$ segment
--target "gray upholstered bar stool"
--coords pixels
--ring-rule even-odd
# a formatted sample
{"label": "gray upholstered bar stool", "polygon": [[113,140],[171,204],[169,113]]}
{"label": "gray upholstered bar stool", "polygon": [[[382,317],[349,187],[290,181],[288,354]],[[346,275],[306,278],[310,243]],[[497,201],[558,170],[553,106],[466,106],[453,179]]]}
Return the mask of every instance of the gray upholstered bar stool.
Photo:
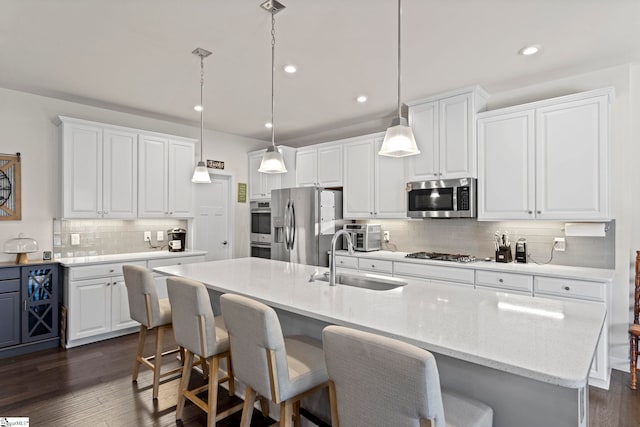
{"label": "gray upholstered bar stool", "polygon": [[307,395],[327,387],[327,376],[321,344],[318,340],[300,336],[284,338],[276,312],[264,304],[239,295],[226,294],[221,296],[222,313],[228,330],[235,376],[246,385],[245,400],[241,422],[242,427],[250,427],[253,407],[257,394],[270,400],[280,406],[280,426],[300,425],[299,410],[300,400]]}
{"label": "gray upholstered bar stool", "polygon": [[[158,397],[159,384],[160,378],[180,372],[182,368],[180,367],[161,373],[162,357],[180,351],[178,348],[162,353],[164,333],[171,328],[171,307],[168,299],[159,300],[153,276],[150,271],[143,267],[135,265],[123,265],[123,271],[128,297],[130,314],[131,318],[141,323],[140,328],[132,380],[137,381],[140,365],[147,367],[153,371],[153,400]],[[143,356],[144,345],[147,333],[150,329],[156,329],[156,337],[155,354],[148,357]]]}
{"label": "gray upholstered bar stool", "polygon": [[332,427],[385,427],[389,426],[400,427],[432,426],[437,427],[492,427],[493,410],[483,403],[461,396],[441,391],[439,377],[435,359],[430,352],[397,340],[340,326],[328,326],[323,331],[323,342],[329,381]]}
{"label": "gray upholstered bar stool", "polygon": [[[181,420],[186,398],[191,401],[207,413],[208,426],[212,427],[221,419],[242,409],[242,402],[219,413],[217,411],[218,384],[228,382],[229,396],[235,395],[233,372],[229,350],[229,337],[222,316],[215,317],[206,288],[202,283],[184,278],[170,277],[167,280],[167,287],[172,309],[173,327],[176,340],[179,345],[185,349],[185,357],[176,411],[176,419]],[[188,389],[191,373],[194,363],[194,354],[205,360],[210,369],[207,384],[192,390]],[[220,359],[227,359],[227,375],[219,379]],[[206,402],[197,395],[207,389],[208,397]]]}

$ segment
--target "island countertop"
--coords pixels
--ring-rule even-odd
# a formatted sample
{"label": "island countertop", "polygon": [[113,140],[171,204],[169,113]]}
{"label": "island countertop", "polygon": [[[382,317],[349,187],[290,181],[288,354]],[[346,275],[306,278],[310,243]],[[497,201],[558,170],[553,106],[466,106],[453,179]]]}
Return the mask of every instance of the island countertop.
{"label": "island countertop", "polygon": [[156,268],[155,271],[201,281],[213,291],[235,293],[254,298],[270,306],[326,322],[370,331],[397,338],[434,352],[535,380],[570,388],[585,387],[591,364],[605,318],[606,310],[604,304],[546,299],[486,290],[474,289],[433,281],[428,282],[407,280],[407,286],[388,291],[375,291],[341,285],[333,287],[322,281],[309,282],[309,275],[324,268],[257,258],[235,259]]}

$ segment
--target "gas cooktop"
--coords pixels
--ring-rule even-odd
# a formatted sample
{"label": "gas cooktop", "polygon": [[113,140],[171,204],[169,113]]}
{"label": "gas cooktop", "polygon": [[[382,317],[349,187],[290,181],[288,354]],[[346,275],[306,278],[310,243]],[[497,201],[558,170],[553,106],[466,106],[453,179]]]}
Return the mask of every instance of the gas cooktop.
{"label": "gas cooktop", "polygon": [[456,254],[452,254],[432,252],[416,252],[414,253],[410,253],[405,256],[407,258],[422,259],[435,260],[455,262],[466,263],[475,262],[477,257],[470,255]]}

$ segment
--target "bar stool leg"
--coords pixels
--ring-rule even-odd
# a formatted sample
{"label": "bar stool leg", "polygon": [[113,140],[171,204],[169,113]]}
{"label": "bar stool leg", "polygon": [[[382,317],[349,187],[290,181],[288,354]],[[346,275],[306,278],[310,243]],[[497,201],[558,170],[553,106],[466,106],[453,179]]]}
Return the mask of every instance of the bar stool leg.
{"label": "bar stool leg", "polygon": [[153,392],[153,399],[157,399],[158,395],[160,377],[160,373],[162,358],[162,353],[163,341],[165,326],[158,326],[156,333],[156,348],[154,361],[154,365]]}
{"label": "bar stool leg", "polygon": [[630,357],[630,364],[631,386],[632,391],[637,389],[637,355],[638,357],[637,350],[637,339],[635,336],[631,336],[630,343],[631,352]]}
{"label": "bar stool leg", "polygon": [[290,400],[280,403],[280,427],[292,427],[293,410],[293,406]]}
{"label": "bar stool leg", "polygon": [[228,390],[229,396],[234,396],[235,394],[235,383],[234,379],[232,362],[230,352],[229,352],[226,357],[227,363],[227,371],[229,379],[228,384]]}
{"label": "bar stool leg", "polygon": [[140,327],[138,339],[137,348],[132,377],[132,381],[136,383],[138,375],[142,357],[143,357],[143,351],[146,338],[147,330],[146,326],[140,324]]}
{"label": "bar stool leg", "polygon": [[300,400],[299,400],[294,403],[293,404],[293,423],[294,427],[301,427],[300,412]]}
{"label": "bar stool leg", "polygon": [[182,375],[180,380],[179,389],[178,401],[176,409],[176,420],[181,420],[183,411],[185,404],[185,398],[184,391],[188,389],[194,357],[193,353],[186,349],[185,350],[185,359],[184,361]]}
{"label": "bar stool leg", "polygon": [[207,359],[207,361],[210,367],[208,386],[208,427],[215,427],[216,422],[217,410],[218,387],[219,379],[219,357],[211,357]]}
{"label": "bar stool leg", "polygon": [[253,407],[255,402],[256,396],[256,392],[248,385],[245,390],[245,395],[240,426],[241,427],[250,427],[253,411]]}

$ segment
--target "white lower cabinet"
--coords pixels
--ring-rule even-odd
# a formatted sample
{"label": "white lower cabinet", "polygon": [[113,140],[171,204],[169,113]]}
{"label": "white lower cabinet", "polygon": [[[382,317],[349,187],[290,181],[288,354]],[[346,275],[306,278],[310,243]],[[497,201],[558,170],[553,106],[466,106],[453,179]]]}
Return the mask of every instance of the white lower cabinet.
{"label": "white lower cabinet", "polygon": [[[128,295],[122,272],[122,265],[138,265],[150,269],[161,266],[185,264],[205,261],[204,255],[148,260],[114,263],[108,263],[64,268],[64,302],[67,308],[67,325],[66,346],[69,348],[138,331],[139,323],[130,318]],[[159,298],[168,298],[166,287],[166,276],[154,274]]]}
{"label": "white lower cabinet", "polygon": [[476,287],[480,288],[484,287],[494,289],[500,289],[509,292],[522,293],[520,294],[532,295],[533,289],[533,276],[529,275],[479,270],[475,274],[475,283]]}

